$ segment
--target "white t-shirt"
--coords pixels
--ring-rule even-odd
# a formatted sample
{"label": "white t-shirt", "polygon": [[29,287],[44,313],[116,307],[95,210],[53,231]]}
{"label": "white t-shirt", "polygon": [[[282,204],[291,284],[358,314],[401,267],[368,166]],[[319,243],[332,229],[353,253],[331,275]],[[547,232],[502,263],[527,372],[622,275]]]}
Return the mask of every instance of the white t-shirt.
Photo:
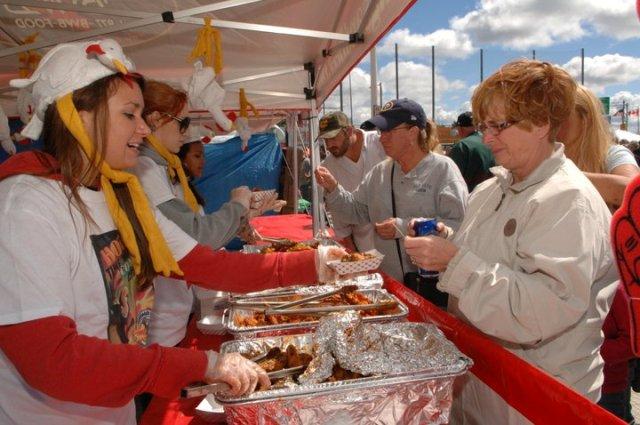
{"label": "white t-shirt", "polygon": [[[75,207],[70,205],[60,182],[26,175],[21,175],[5,179],[0,184],[0,291],[0,325],[14,324],[52,316],[63,315],[75,321],[79,334],[110,340],[145,345],[150,310],[153,306],[153,290],[138,293],[135,299],[130,288],[137,283],[133,273],[132,262],[115,227],[102,192],[81,188],[79,192],[95,224],[87,221]],[[133,402],[121,408],[98,407],[62,401],[47,396],[28,385],[5,356],[0,352],[0,423],[5,424],[135,424],[135,410]],[[195,247],[196,242],[156,210],[156,219],[174,257],[179,260]]]}
{"label": "white t-shirt", "polygon": [[610,173],[616,168],[621,165],[638,165],[636,161],[635,157],[631,151],[624,146],[615,144],[610,146],[607,153],[606,162],[606,172]]}
{"label": "white t-shirt", "polygon": [[[155,295],[155,303],[151,315],[151,319],[149,327],[149,343],[156,343],[163,346],[175,346],[185,337],[189,316],[193,310],[194,298],[194,293],[185,281],[159,276],[154,279]],[[152,205],[156,206],[175,198],[184,200],[184,192],[180,183],[172,184],[167,173],[167,167],[159,165],[151,158],[144,156],[140,156],[137,164],[133,171],[138,177]]]}
{"label": "white t-shirt", "polygon": [[[345,156],[337,158],[329,154],[322,164],[331,172],[338,182],[347,191],[352,192],[356,189],[369,171],[377,164],[387,157],[380,142],[377,132],[373,131],[365,132],[361,130],[355,130],[360,131],[364,134],[364,142],[360,156],[357,162],[355,162]],[[332,217],[334,232],[338,238],[344,238],[352,234],[358,249],[362,252],[370,250],[375,248],[374,241],[374,228],[373,224],[369,223],[361,225],[352,225],[341,222],[338,218]]]}

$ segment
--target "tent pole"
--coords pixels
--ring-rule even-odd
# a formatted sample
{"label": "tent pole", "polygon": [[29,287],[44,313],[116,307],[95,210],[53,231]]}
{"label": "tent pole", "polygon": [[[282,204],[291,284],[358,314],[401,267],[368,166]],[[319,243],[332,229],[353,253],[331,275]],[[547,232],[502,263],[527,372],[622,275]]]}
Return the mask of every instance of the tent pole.
{"label": "tent pole", "polygon": [[[248,23],[235,21],[212,19],[211,25],[218,28],[225,28],[252,31],[264,32],[287,35],[316,38],[349,42],[351,38],[350,34],[311,30],[300,28]],[[176,18],[175,21],[181,23],[197,25],[203,25],[205,19],[201,18],[189,17],[192,15],[185,15],[185,17]]]}
{"label": "tent pole", "polygon": [[287,145],[293,150],[293,171],[293,206],[294,214],[298,214],[298,203],[299,181],[298,152],[298,134],[299,130],[297,124],[297,113],[293,112],[289,112],[287,115],[287,135],[288,141]]}
{"label": "tent pole", "polygon": [[371,117],[377,114],[378,99],[377,74],[377,68],[376,49],[374,45],[370,51],[370,85],[371,107]]}
{"label": "tent pole", "polygon": [[[322,188],[318,186],[314,173],[312,171],[312,195],[313,217],[313,231],[314,237],[323,237],[325,232],[326,226],[323,211],[324,211],[323,192]],[[319,139],[317,138],[318,126],[318,113],[315,99],[311,97],[310,102],[309,134],[311,151],[311,166],[313,171],[320,164]]]}
{"label": "tent pole", "polygon": [[234,79],[229,80],[225,80],[221,83],[224,86],[250,81],[254,81],[260,79],[269,78],[277,76],[289,74],[290,73],[301,72],[305,71],[304,66],[299,66],[288,69],[285,69],[277,71],[260,74],[251,75]]}

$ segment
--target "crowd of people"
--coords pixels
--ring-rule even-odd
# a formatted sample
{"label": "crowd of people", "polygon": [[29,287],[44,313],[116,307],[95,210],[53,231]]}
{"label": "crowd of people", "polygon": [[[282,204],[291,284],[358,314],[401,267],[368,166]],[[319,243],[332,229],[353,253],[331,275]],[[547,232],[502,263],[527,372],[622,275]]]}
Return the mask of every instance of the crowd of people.
{"label": "crowd of people", "polygon": [[[219,249],[239,233],[251,239],[250,218],[261,213],[247,186],[232,190],[229,202],[210,215],[203,212],[204,201],[191,182],[202,172],[203,146],[198,138],[190,138],[187,93],[135,73],[129,60],[112,65],[87,53],[87,43],[73,43],[49,51],[32,77],[17,83],[32,90],[45,151],[16,154],[0,166],[0,266],[3,272],[0,281],[0,423],[8,423],[96,423],[136,423],[135,397],[144,409],[144,394],[175,398],[181,388],[194,381],[225,382],[231,395],[243,395],[270,384],[265,371],[240,355],[179,349],[193,307],[195,287],[240,292],[333,279],[325,263],[346,253],[340,248],[321,247],[316,251],[266,255],[236,254]],[[561,68],[541,61],[519,60],[507,64],[477,87],[472,98],[472,112],[461,113],[454,125],[461,139],[446,156],[437,152],[437,128],[418,103],[410,99],[391,100],[357,129],[341,111],[323,116],[318,134],[324,141],[328,157],[313,172],[323,191],[337,238],[350,250],[365,251],[374,248],[385,255],[381,270],[480,331],[499,344],[632,424],[629,397],[631,342],[627,294],[619,278],[609,232],[613,211],[625,202],[625,189],[640,172],[632,152],[615,143],[595,96]],[[517,423],[525,420],[469,374],[456,396],[453,423]],[[421,216],[437,219],[437,235],[416,236],[412,224]],[[434,272],[425,277],[418,269]],[[53,77],[64,83],[50,85]]]}
{"label": "crowd of people", "polygon": [[[461,138],[448,153],[450,159],[433,152],[432,128],[419,104],[407,99],[388,102],[378,115],[363,123],[362,129],[376,129],[387,158],[371,169],[354,190],[348,190],[323,165],[316,170],[317,181],[325,190],[326,207],[334,219],[356,226],[373,225],[375,247],[386,255],[382,270],[471,325],[513,353],[535,365],[627,421],[633,422],[629,401],[629,363],[633,358],[630,341],[628,303],[618,277],[609,235],[612,214],[622,203],[626,186],[640,172],[632,152],[615,142],[598,100],[587,88],[578,85],[566,71],[545,62],[522,60],[509,63],[477,87],[472,98],[473,111],[460,114],[453,126]],[[454,423],[517,423],[525,421],[516,410],[495,401],[496,396],[471,375],[467,378],[455,401],[462,407],[454,410]],[[439,223],[437,236],[416,237],[412,228],[416,217],[435,218]],[[440,273],[438,278],[424,278],[413,273],[419,268]],[[320,121],[320,137],[327,122]],[[333,156],[342,152],[328,149]]]}

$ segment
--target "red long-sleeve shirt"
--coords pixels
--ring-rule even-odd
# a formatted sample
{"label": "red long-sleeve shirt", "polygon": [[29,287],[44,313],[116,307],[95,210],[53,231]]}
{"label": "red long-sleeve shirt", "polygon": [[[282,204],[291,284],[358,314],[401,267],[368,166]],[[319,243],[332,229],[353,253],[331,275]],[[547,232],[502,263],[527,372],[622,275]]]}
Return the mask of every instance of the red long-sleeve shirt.
{"label": "red long-sleeve shirt", "polygon": [[629,372],[628,363],[634,356],[631,348],[630,339],[630,317],[628,303],[628,298],[621,283],[616,291],[611,308],[603,324],[603,331],[605,339],[601,348],[600,352],[605,362],[604,371],[604,382],[602,388],[602,393],[607,394],[619,392],[623,391],[628,385],[628,374]]}

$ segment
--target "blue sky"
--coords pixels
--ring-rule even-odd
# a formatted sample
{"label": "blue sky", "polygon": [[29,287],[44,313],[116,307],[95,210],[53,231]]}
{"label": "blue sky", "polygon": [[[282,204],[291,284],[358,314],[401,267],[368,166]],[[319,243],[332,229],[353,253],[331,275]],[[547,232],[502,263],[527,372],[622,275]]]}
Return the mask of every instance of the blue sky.
{"label": "blue sky", "polygon": [[[635,0],[515,0],[455,1],[419,0],[377,45],[378,79],[383,85],[383,102],[395,97],[394,42],[399,44],[400,80],[400,96],[414,98],[423,104],[428,115],[431,111],[431,46],[435,44],[436,58],[436,120],[442,124],[450,123],[458,113],[469,108],[469,101],[473,89],[480,81],[480,47],[484,52],[484,78],[488,76],[509,60],[521,57],[531,58],[535,49],[536,59],[545,60],[564,67],[580,82],[580,49],[585,48],[585,85],[601,96],[611,96],[612,109],[626,100],[633,108],[640,107],[640,22],[636,14]],[[358,123],[367,118],[369,107],[370,66],[367,58],[351,72],[354,122]],[[339,107],[338,96],[336,92],[325,103],[327,110]],[[345,111],[349,114],[348,79],[344,79]],[[631,130],[637,131],[637,121],[634,116],[630,121]]]}

